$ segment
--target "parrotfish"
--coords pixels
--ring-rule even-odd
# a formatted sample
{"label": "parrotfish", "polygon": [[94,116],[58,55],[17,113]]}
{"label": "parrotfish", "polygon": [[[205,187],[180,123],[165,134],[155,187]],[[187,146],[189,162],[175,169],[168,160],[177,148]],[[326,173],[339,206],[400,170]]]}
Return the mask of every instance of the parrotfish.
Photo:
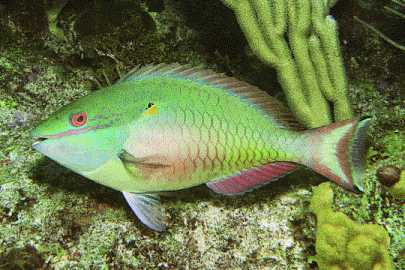
{"label": "parrotfish", "polygon": [[156,231],[163,231],[166,227],[165,214],[159,198],[159,194],[204,184],[214,192],[227,195],[243,194],[289,174],[302,165],[350,190],[361,189],[366,131],[370,118],[345,120],[315,129],[304,130],[281,103],[256,87],[231,77],[198,67],[176,64],[147,65],[147,66],[133,70],[113,85],[94,92],[62,108],[36,127],[31,134],[36,139],[33,148],[73,171],[96,182],[122,192],[133,211],[143,224]]}

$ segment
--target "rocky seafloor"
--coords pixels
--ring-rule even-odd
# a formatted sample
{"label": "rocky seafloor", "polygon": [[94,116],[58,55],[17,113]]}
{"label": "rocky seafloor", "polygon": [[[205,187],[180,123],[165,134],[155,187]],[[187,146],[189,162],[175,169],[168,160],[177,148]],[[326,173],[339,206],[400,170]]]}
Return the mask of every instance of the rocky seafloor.
{"label": "rocky seafloor", "polygon": [[[325,180],[309,171],[302,170],[265,187],[240,197],[224,197],[213,194],[203,186],[166,196],[163,201],[170,218],[168,231],[161,233],[153,232],[143,227],[133,215],[120,193],[88,181],[33,151],[29,132],[36,123],[64,105],[116,80],[133,66],[140,64],[170,62],[200,64],[257,85],[276,97],[283,99],[274,70],[263,64],[251,53],[232,12],[216,0],[202,1],[134,1],[45,1],[24,0],[20,1],[0,1],[0,246],[0,269],[317,269],[316,263],[309,258],[315,254],[316,221],[309,207],[313,187]],[[351,101],[357,114],[371,116],[370,145],[367,156],[366,187],[363,194],[352,194],[334,185],[336,211],[341,211],[357,222],[380,224],[390,235],[390,255],[396,269],[405,269],[404,248],[404,204],[389,193],[376,179],[377,168],[392,164],[405,170],[405,95],[404,54],[352,20],[353,14],[371,20],[388,34],[399,36],[401,21],[381,15],[379,1],[342,1],[332,11],[340,26],[340,38],[349,80]]]}

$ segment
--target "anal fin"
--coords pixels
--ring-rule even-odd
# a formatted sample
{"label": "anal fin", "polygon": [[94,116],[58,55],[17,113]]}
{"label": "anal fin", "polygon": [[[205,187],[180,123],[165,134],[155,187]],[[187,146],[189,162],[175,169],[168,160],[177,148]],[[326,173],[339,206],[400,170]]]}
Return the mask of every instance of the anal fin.
{"label": "anal fin", "polygon": [[146,194],[138,194],[126,192],[122,192],[125,198],[132,210],[141,221],[144,224],[151,229],[157,231],[164,231],[166,228],[166,219],[165,215],[164,210],[160,203],[160,199],[158,195]]}
{"label": "anal fin", "polygon": [[210,189],[217,193],[228,195],[238,195],[247,192],[264,185],[268,183],[276,180],[290,173],[296,169],[298,165],[288,162],[275,162],[269,164],[243,171],[233,176],[214,182],[210,182],[206,184]]}

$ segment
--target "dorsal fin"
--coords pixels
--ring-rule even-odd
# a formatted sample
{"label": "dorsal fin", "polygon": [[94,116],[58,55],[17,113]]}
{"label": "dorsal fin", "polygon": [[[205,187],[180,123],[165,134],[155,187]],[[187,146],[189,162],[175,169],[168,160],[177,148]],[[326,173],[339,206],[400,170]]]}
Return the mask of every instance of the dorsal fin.
{"label": "dorsal fin", "polygon": [[234,94],[255,105],[270,115],[272,119],[279,123],[281,126],[297,130],[301,130],[305,128],[296,121],[294,117],[284,105],[276,99],[265,92],[254,86],[235,78],[229,77],[222,73],[217,73],[211,70],[206,69],[201,66],[194,67],[190,65],[182,65],[177,63],[169,64],[156,64],[158,65],[151,64],[141,67],[137,66],[118,81],[118,83],[144,78],[146,76],[167,76],[178,77],[195,81],[204,84],[221,88],[230,93]]}

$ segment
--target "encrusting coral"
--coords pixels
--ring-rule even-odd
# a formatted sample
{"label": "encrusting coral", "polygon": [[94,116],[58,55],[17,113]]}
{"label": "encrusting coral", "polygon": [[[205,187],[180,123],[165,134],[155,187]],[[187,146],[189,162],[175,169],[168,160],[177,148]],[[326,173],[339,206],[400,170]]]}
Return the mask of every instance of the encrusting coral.
{"label": "encrusting coral", "polygon": [[314,189],[314,191],[310,206],[311,210],[316,214],[317,220],[316,255],[314,259],[317,263],[320,269],[349,270],[359,270],[363,269],[378,270],[388,270],[393,269],[391,259],[388,253],[389,242],[390,242],[388,234],[382,227],[376,224],[358,224],[342,213],[334,212],[332,208],[333,198],[333,192],[329,183],[323,183]]}
{"label": "encrusting coral", "polygon": [[[336,1],[302,0],[293,0],[289,1],[279,0],[222,0],[225,4],[233,10],[253,52],[264,62],[274,67],[277,71],[279,81],[284,91],[290,108],[295,114],[298,120],[306,126],[312,128],[328,124],[334,120],[342,120],[352,118],[352,111],[347,94],[347,83],[339,45],[336,22],[331,16],[327,16],[330,7],[334,5]],[[333,117],[328,102],[333,103]]]}

